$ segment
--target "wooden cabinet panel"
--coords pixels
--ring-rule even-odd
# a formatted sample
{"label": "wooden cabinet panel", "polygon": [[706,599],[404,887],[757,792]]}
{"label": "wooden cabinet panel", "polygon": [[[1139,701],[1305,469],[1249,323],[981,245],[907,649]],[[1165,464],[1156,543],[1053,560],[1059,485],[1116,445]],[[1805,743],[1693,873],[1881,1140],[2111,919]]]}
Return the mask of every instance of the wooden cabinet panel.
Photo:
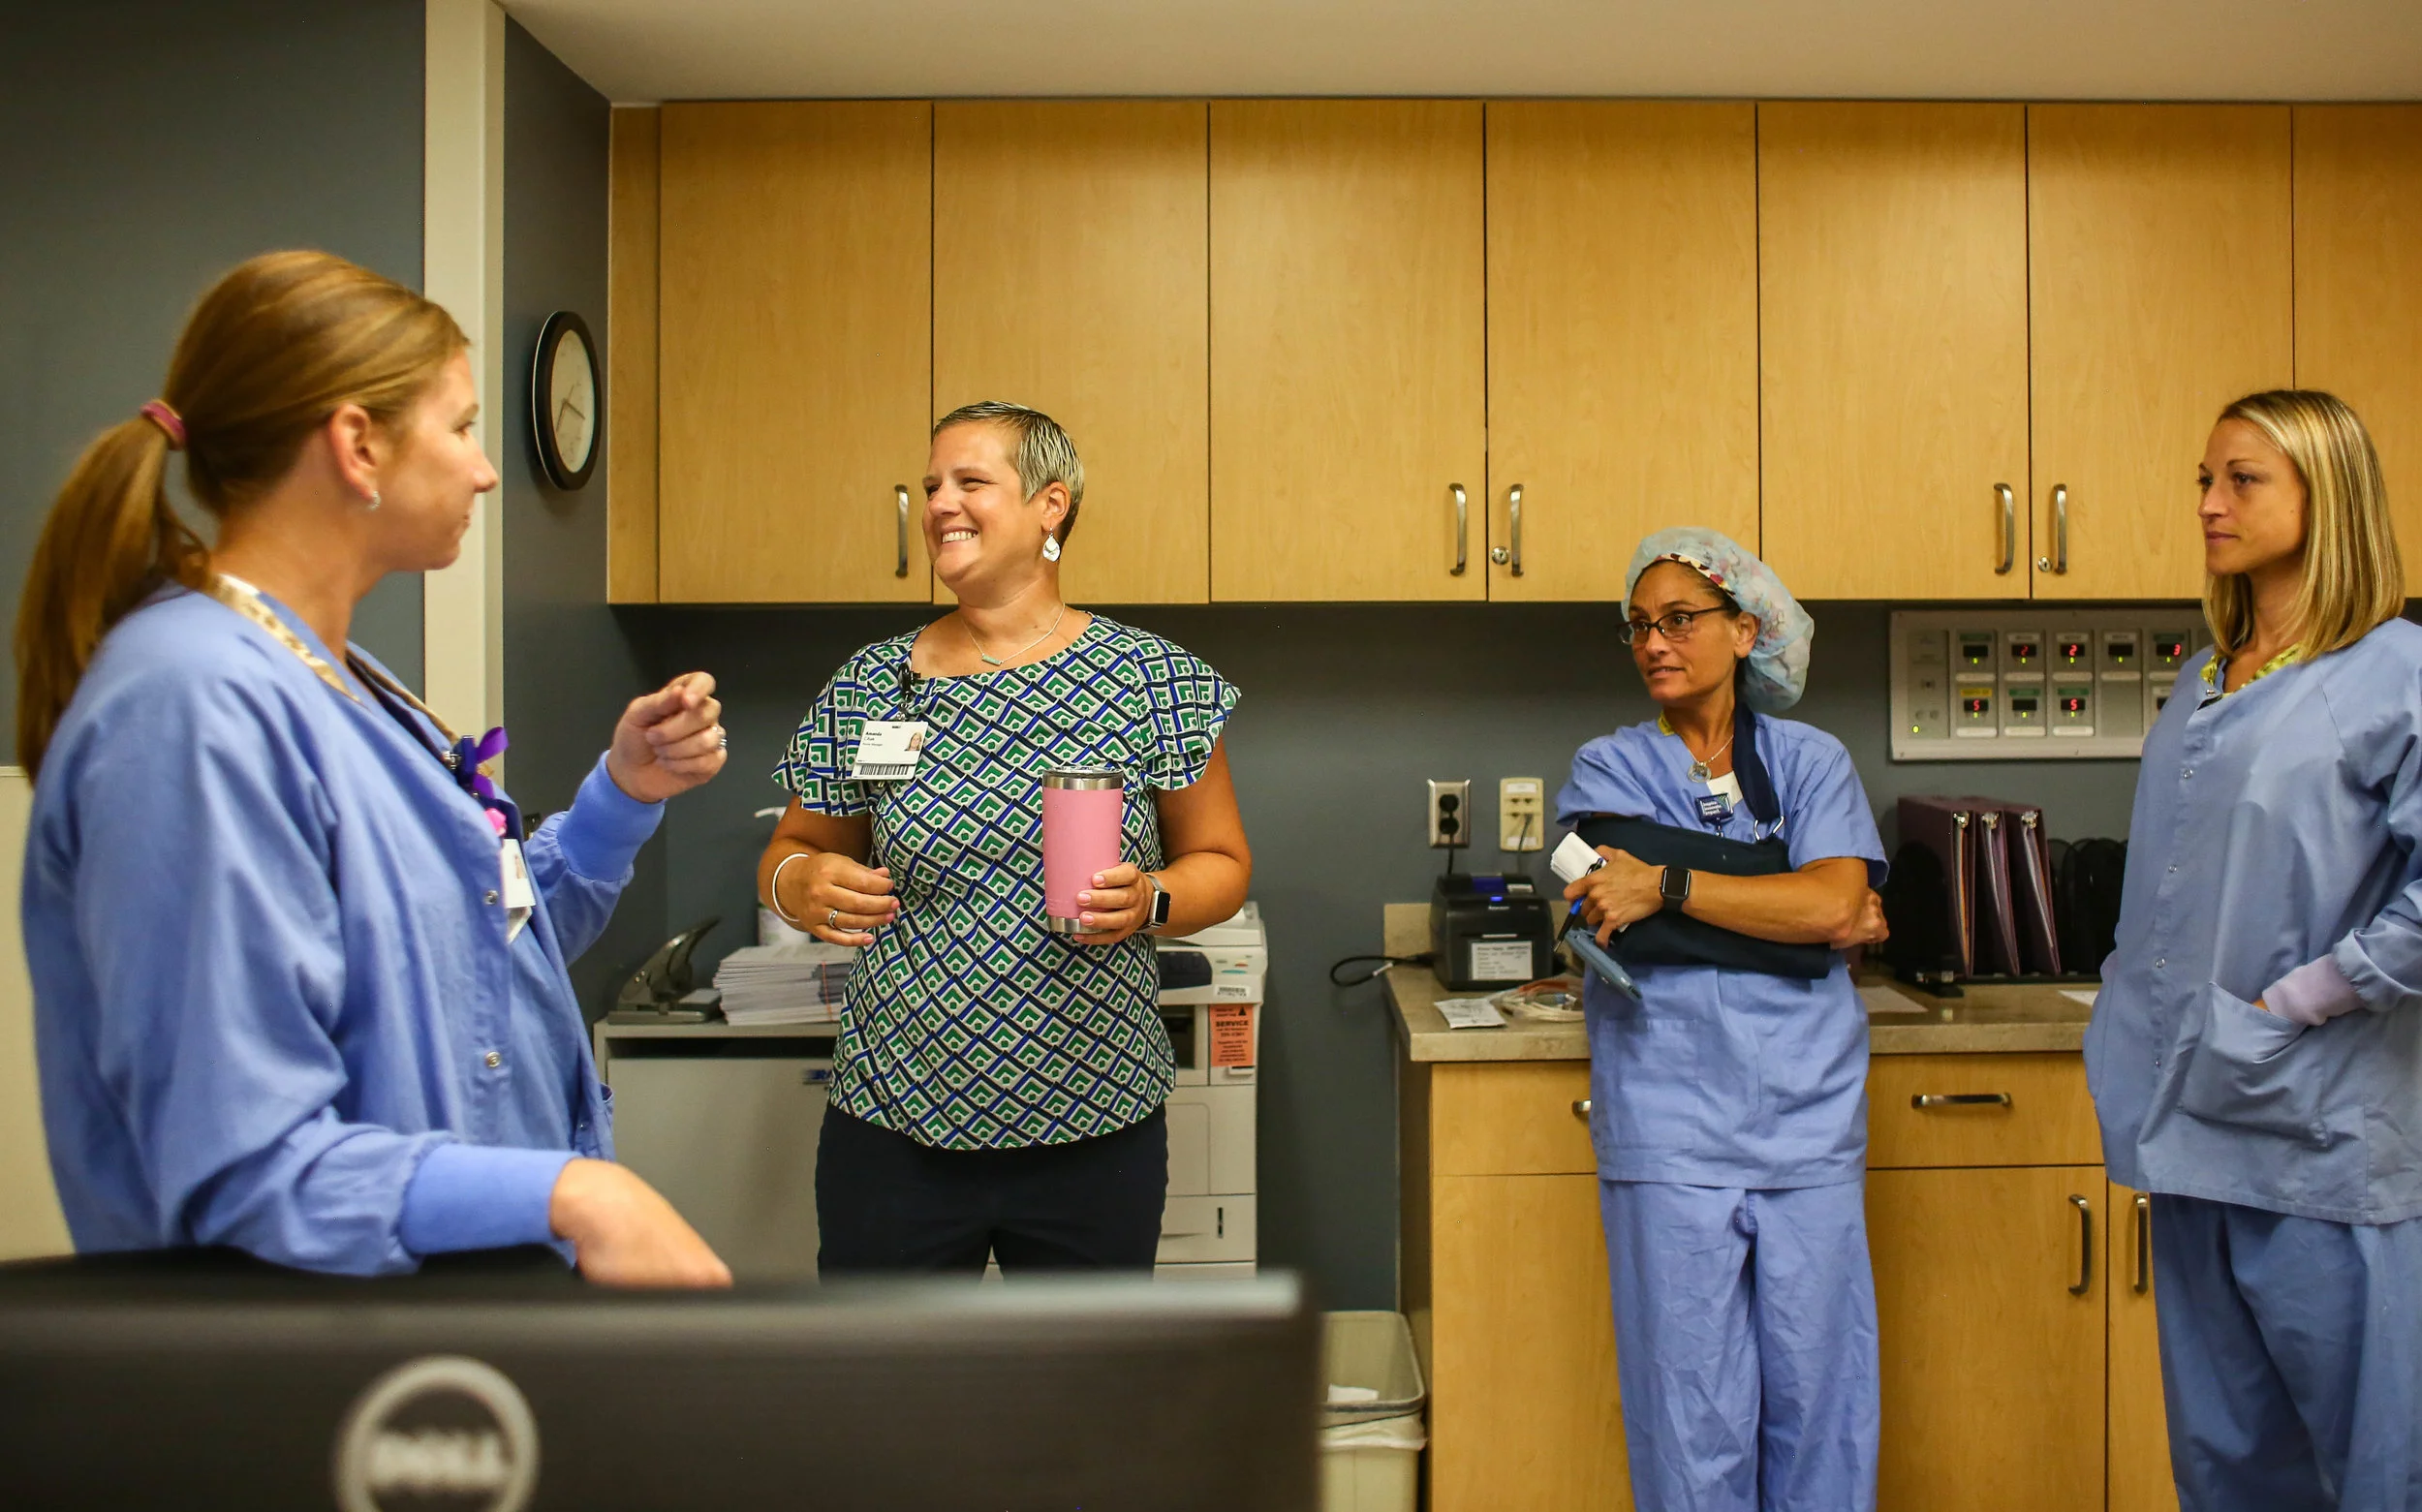
{"label": "wooden cabinet panel", "polygon": [[[1769,103],[1758,106],[1758,257],[1765,557],[1800,598],[2011,598],[2027,593],[2028,404],[2027,165],[2024,107],[1999,104]],[[2008,534],[2000,484],[2009,491]]]}
{"label": "wooden cabinet panel", "polygon": [[[1486,586],[1482,118],[1475,101],[1218,101],[1211,104],[1212,595],[1220,601],[1477,600]],[[1454,574],[1458,544],[1450,484],[1466,490],[1465,571]]]}
{"label": "wooden cabinet panel", "polygon": [[[1492,599],[1619,601],[1632,545],[1648,531],[1678,524],[1707,525],[1758,549],[1756,153],[1754,107],[1742,103],[1529,102],[1487,106],[1489,594]],[[1514,531],[1508,493],[1522,489],[1520,532]]]}
{"label": "wooden cabinet panel", "polygon": [[949,102],[935,106],[934,397],[937,415],[980,399],[1008,399],[1045,411],[1068,430],[1085,463],[1085,497],[1060,571],[1063,595],[1072,602],[1203,602],[1209,595],[1208,324],[1206,108],[1200,102]]}
{"label": "wooden cabinet panel", "polygon": [[2081,1215],[2071,1196],[2086,1198],[2100,1235],[2105,1181],[2098,1167],[2072,1167],[1877,1171],[1868,1177],[1868,1219],[1878,1299],[1882,1380],[1882,1427],[1879,1491],[1879,1512],[1930,1512],[1948,1507],[1992,1507],[2009,1512],[2060,1512],[2099,1504],[2104,1495],[2105,1279],[2096,1273],[2081,1296],[2070,1293],[2081,1269]]}
{"label": "wooden cabinet panel", "polygon": [[[1975,1054],[1877,1056],[1869,1062],[1869,1168],[2082,1164],[2101,1160],[2099,1134],[2080,1057],[2074,1054]],[[2003,1101],[1940,1100],[1980,1098],[2007,1098]]]}
{"label": "wooden cabinet panel", "polygon": [[2408,596],[2422,595],[2422,106],[2296,107],[2294,111],[2295,379],[2298,386],[2331,390],[2357,409],[2380,454],[2398,528]]}
{"label": "wooden cabinet panel", "polygon": [[1550,1062],[1445,1063],[1436,1066],[1431,1083],[1434,1170],[1439,1175],[1595,1174],[1597,1166],[1586,1116],[1576,1112],[1576,1103],[1590,1096],[1589,1070],[1585,1063]]}
{"label": "wooden cabinet panel", "polygon": [[2219,410],[2244,392],[2284,386],[2293,376],[2293,293],[2288,107],[2034,106],[2028,108],[2036,558],[2060,555],[2049,501],[2056,487],[2067,489],[2067,572],[2037,571],[2034,594],[2046,599],[2187,598],[2201,592],[2201,540],[2192,518],[2194,471]]}
{"label": "wooden cabinet panel", "polygon": [[1632,1506],[1623,1434],[1608,1284],[1595,1175],[1440,1178],[1433,1187],[1434,1250],[1428,1506],[1435,1512],[1560,1512],[1582,1507],[1620,1512]]}
{"label": "wooden cabinet panel", "polygon": [[931,400],[931,107],[924,102],[669,104],[662,115],[660,577],[668,602],[926,602],[929,570],[912,508],[902,570],[895,487],[915,489],[922,471]]}
{"label": "wooden cabinet panel", "polygon": [[2150,1217],[2145,1194],[2109,1183],[2108,1265],[2108,1512],[2178,1512],[2179,1501],[2170,1465],[2151,1268]]}
{"label": "wooden cabinet panel", "polygon": [[610,113],[609,269],[605,436],[607,493],[607,600],[615,603],[653,602],[658,600],[658,297],[660,108],[617,108]]}

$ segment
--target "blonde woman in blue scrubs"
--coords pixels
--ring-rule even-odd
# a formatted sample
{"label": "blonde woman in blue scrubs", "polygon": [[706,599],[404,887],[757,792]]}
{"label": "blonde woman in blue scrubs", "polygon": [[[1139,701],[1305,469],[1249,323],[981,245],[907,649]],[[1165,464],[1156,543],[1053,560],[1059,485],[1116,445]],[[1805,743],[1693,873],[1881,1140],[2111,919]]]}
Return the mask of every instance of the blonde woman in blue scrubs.
{"label": "blonde woman in blue scrubs", "polygon": [[2212,431],[2197,478],[2213,651],[2189,662],[2143,751],[2118,936],[2084,1048],[2111,1177],[2151,1194],[2157,1307],[2174,1476],[2186,1512],[2386,1512],[2422,1507],[2422,630],[2402,619],[2405,579],[2376,454],[2354,412],[2326,392],[2273,390],[2230,404]]}
{"label": "blonde woman in blue scrubs", "polygon": [[[1879,1390],[1875,1301],[1863,1216],[1867,1018],[1840,958],[1816,980],[1708,966],[1638,966],[1636,1003],[1591,977],[1584,992],[1592,1055],[1592,1105],[1632,1491],[1640,1512],[1854,1512],[1875,1506]],[[1601,939],[1665,908],[1759,940],[1842,946],[1881,938],[1882,849],[1866,796],[1843,745],[1812,725],[1773,717],[1800,697],[1814,625],[1773,573],[1740,545],[1710,530],[1664,530],[1645,540],[1630,565],[1625,637],[1661,717],[1583,746],[1557,805],[1567,826],[1595,816],[1634,817],[1745,840],[1784,837],[1793,871],[1743,878],[1660,867],[1601,847],[1606,865],[1567,889]]]}

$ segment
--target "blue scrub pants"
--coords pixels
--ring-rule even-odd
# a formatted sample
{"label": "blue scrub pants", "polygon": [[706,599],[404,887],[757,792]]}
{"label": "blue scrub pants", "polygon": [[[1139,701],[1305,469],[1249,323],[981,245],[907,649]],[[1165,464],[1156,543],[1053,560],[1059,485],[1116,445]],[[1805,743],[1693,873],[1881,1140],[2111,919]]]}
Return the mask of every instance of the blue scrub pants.
{"label": "blue scrub pants", "polygon": [[2407,1512],[2422,1508],[2422,1218],[2385,1225],[2355,1225],[2281,1215],[2244,1206],[2157,1192],[2152,1206],[2157,1308],[2171,1455],[2183,1512]]}
{"label": "blue scrub pants", "polygon": [[1877,1319],[1860,1182],[1792,1189],[1744,1189],[1605,1181],[1600,1186],[1630,1476],[1638,1512],[1867,1512],[1875,1507],[1879,1408]]}

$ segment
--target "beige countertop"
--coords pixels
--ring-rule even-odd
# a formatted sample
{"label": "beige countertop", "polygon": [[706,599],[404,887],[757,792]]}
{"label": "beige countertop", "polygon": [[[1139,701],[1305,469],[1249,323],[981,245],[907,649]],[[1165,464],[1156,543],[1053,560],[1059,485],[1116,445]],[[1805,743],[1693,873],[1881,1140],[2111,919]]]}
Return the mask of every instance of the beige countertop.
{"label": "beige countertop", "polygon": [[[1859,985],[1870,1005],[1871,1053],[1878,1055],[2080,1051],[2090,1005],[2065,996],[2063,988],[2043,985],[1968,985],[1959,999],[1938,999],[1915,989],[1871,977]],[[1586,1060],[1589,1052],[1581,1022],[1537,1022],[1511,1017],[1505,1028],[1450,1030],[1435,1005],[1441,998],[1466,996],[1444,989],[1428,967],[1397,966],[1384,974],[1400,1039],[1410,1060],[1420,1062],[1475,1062],[1508,1060]]]}

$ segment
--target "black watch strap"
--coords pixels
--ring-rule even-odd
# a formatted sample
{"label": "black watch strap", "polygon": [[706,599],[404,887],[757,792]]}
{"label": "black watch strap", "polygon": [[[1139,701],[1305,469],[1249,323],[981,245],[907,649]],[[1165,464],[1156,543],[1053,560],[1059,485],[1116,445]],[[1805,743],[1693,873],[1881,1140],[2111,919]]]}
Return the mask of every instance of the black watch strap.
{"label": "black watch strap", "polygon": [[1661,870],[1659,888],[1663,909],[1675,911],[1683,908],[1690,894],[1691,886],[1691,873],[1689,869],[1678,865],[1667,865]]}

